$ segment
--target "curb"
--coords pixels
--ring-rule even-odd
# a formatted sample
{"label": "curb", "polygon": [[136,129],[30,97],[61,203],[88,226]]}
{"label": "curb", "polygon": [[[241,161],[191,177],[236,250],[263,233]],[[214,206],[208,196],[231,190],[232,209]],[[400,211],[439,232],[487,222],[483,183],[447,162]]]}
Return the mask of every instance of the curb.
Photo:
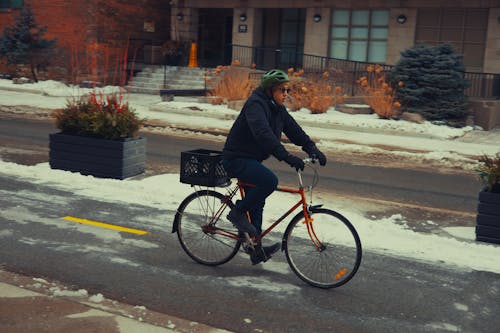
{"label": "curb", "polygon": [[[98,294],[90,297],[81,291],[71,291],[61,284],[6,271],[0,268],[0,308],[8,309],[12,306],[19,308],[26,304],[29,309],[40,308],[40,314],[31,312],[22,314],[30,317],[30,325],[36,325],[38,318],[39,325],[48,326],[55,328],[60,327],[64,329],[55,332],[66,332],[65,326],[57,323],[62,322],[67,325],[72,320],[83,320],[87,323],[91,323],[94,328],[100,325],[109,325],[109,321],[118,327],[121,333],[149,332],[162,333],[192,332],[197,333],[230,333],[230,331],[215,328],[199,323],[187,320],[150,310],[142,306],[134,306],[107,299]],[[7,328],[26,328],[26,323],[4,318],[0,311],[0,328],[5,324]],[[49,318],[42,313],[45,308],[50,310],[51,314]],[[46,305],[41,307],[40,303]]]}

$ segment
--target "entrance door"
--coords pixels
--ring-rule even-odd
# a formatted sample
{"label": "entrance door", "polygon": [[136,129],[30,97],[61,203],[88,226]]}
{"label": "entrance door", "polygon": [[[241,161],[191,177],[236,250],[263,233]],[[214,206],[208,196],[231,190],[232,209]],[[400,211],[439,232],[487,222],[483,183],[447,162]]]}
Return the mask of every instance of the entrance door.
{"label": "entrance door", "polygon": [[224,65],[229,64],[231,57],[231,49],[227,47],[232,41],[232,23],[233,9],[224,9],[208,8],[206,9],[199,9],[199,20],[198,33],[199,39],[198,44],[198,62],[199,66],[208,67],[215,67],[219,65]]}
{"label": "entrance door", "polygon": [[263,9],[263,25],[262,48],[258,50],[256,62],[257,66],[265,69],[274,68],[286,69],[290,67],[298,68],[302,66],[304,45],[306,9]]}

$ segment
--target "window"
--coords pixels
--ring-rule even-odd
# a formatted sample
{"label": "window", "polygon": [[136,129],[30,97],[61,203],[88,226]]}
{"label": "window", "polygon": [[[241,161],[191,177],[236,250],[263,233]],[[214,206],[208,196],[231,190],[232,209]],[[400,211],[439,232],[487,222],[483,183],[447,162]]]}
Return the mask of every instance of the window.
{"label": "window", "polygon": [[454,46],[457,53],[463,55],[463,64],[470,69],[482,69],[486,44],[486,37],[488,17],[488,9],[463,9],[451,8],[438,10],[439,9],[421,9],[418,11],[415,44],[419,44],[436,45],[442,43],[448,43]]}
{"label": "window", "polygon": [[18,8],[22,8],[23,6],[23,0],[0,0],[0,9]]}
{"label": "window", "polygon": [[332,13],[329,56],[334,58],[365,62],[384,63],[386,59],[386,53],[389,18],[389,11],[385,10],[354,10],[334,9]]}

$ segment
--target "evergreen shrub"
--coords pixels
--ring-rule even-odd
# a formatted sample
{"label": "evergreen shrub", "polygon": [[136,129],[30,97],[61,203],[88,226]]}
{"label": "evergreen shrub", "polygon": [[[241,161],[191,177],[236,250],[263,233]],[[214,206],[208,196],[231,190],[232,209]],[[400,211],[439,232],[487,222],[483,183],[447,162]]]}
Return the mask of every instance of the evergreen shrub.
{"label": "evergreen shrub", "polygon": [[402,111],[421,114],[425,119],[432,121],[442,121],[447,124],[462,127],[468,114],[467,101],[463,91],[469,86],[469,82],[464,78],[465,69],[462,62],[462,56],[456,54],[453,47],[447,43],[436,46],[417,45],[401,53],[401,58],[392,71],[390,80],[395,83],[401,81],[405,84],[397,90],[397,100],[401,103]]}
{"label": "evergreen shrub", "polygon": [[22,9],[19,15],[15,19],[13,24],[5,27],[3,31],[3,36],[0,37],[0,58],[4,58],[9,65],[29,65],[34,82],[38,82],[37,73],[40,68],[47,66],[51,57],[51,52],[54,48],[56,44],[55,38],[50,40],[43,37],[47,29],[47,26],[39,26],[36,22],[35,17],[29,5],[25,5]]}

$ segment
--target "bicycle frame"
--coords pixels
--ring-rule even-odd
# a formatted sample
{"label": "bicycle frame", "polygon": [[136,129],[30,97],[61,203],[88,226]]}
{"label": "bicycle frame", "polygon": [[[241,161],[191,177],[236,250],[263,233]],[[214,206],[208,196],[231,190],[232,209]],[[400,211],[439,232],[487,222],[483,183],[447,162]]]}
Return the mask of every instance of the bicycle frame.
{"label": "bicycle frame", "polygon": [[[295,194],[300,195],[300,200],[296,203],[270,226],[262,232],[262,233],[259,237],[259,239],[263,238],[266,235],[292,213],[301,205],[306,219],[305,223],[308,223],[308,226],[313,219],[309,216],[308,207],[305,195],[305,189],[301,185],[298,189],[289,187],[282,186],[278,186],[275,192],[281,192]],[[244,198],[244,187],[253,187],[254,185],[242,182],[238,179],[237,186],[239,189],[241,197]]]}
{"label": "bicycle frame", "polygon": [[[307,229],[311,240],[314,244],[318,251],[322,250],[323,246],[316,235],[312,225],[313,219],[309,213],[309,208],[305,195],[306,189],[303,185],[301,171],[297,171],[299,182],[298,188],[295,188],[283,186],[278,186],[275,192],[281,192],[300,195],[300,200],[295,203],[291,208],[280,217],[270,226],[262,232],[263,233],[255,238],[258,242],[299,207],[302,206],[303,215],[305,219],[303,223],[307,223]],[[218,210],[214,215],[212,219],[206,227],[212,230],[203,230],[206,232],[214,232],[213,228],[216,221],[217,221],[227,205],[227,202],[231,200],[239,190],[242,199],[245,195],[244,189],[247,187],[252,187],[256,185],[242,182],[238,179],[236,186],[229,190],[226,199]],[[217,233],[235,239],[240,239],[240,236],[231,232],[224,230],[215,228],[215,233]],[[247,214],[250,222],[250,216]]]}

